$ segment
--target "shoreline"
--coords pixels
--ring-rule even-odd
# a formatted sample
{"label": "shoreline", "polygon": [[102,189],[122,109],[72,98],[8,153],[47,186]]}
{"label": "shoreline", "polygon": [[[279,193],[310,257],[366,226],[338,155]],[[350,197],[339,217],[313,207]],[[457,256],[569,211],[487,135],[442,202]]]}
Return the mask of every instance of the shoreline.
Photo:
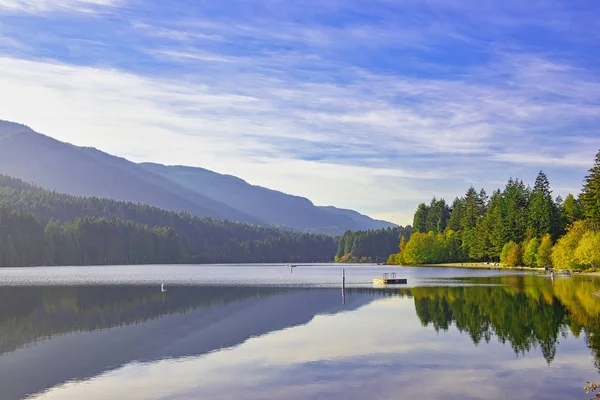
{"label": "shoreline", "polygon": [[[482,263],[438,263],[436,264],[428,264],[406,265],[399,265],[402,267],[432,267],[455,268],[476,269],[499,270],[531,271],[534,272],[549,272],[553,270],[551,268],[547,270],[542,267],[511,266],[507,266],[497,263],[498,265]],[[600,271],[577,271],[575,270],[570,273],[582,276],[600,276]],[[395,265],[383,264],[392,267]],[[563,270],[555,270],[555,272],[560,272]],[[599,293],[599,297],[600,297],[600,290]]]}
{"label": "shoreline", "polygon": [[403,265],[403,267],[433,267],[456,268],[477,269],[500,270],[530,271],[545,271],[545,268],[540,267],[510,266],[505,266],[501,264],[497,263],[493,264],[479,263],[439,263],[437,264],[429,264],[407,265]]}

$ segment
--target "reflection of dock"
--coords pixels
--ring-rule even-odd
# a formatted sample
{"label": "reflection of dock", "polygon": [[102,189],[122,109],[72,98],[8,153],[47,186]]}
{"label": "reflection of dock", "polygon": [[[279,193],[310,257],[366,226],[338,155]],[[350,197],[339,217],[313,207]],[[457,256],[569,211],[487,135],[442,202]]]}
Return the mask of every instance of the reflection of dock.
{"label": "reflection of dock", "polygon": [[396,278],[396,274],[397,273],[393,272],[391,274],[385,273],[384,273],[382,278],[374,278],[373,281],[374,284],[406,284],[408,279],[404,278]]}

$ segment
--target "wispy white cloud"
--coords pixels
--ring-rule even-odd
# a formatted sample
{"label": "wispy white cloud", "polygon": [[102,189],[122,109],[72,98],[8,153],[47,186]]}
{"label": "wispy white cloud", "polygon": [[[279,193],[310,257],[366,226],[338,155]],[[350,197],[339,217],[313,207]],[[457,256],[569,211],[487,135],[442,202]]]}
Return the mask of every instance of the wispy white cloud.
{"label": "wispy white cloud", "polygon": [[506,153],[496,154],[492,157],[494,160],[508,162],[518,164],[525,164],[540,167],[554,166],[571,167],[589,167],[594,155],[597,150],[592,148],[579,154],[570,154],[563,156],[550,156],[538,153],[528,153],[524,154],[520,153]]}
{"label": "wispy white cloud", "polygon": [[42,13],[56,11],[92,12],[101,7],[119,6],[126,0],[0,0],[0,11],[34,13]]}
{"label": "wispy white cloud", "polygon": [[188,30],[180,30],[153,26],[146,23],[133,23],[133,27],[139,30],[148,36],[166,38],[179,41],[185,41],[194,39],[216,41],[222,41],[226,40],[222,36],[213,34],[205,34],[197,32],[191,32]]}

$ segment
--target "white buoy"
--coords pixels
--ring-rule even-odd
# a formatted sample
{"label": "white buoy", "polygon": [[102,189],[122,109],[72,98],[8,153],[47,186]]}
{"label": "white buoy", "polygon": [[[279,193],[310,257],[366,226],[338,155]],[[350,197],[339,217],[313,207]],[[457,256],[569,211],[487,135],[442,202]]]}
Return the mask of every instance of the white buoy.
{"label": "white buoy", "polygon": [[164,283],[161,283],[161,292],[165,292],[168,290],[164,287]]}

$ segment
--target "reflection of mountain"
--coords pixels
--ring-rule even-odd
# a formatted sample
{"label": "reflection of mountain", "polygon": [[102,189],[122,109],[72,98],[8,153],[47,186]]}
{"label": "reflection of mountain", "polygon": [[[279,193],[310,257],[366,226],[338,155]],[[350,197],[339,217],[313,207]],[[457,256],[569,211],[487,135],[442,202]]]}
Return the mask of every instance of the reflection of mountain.
{"label": "reflection of mountain", "polygon": [[132,286],[102,287],[81,287],[9,287],[0,289],[0,354],[11,351],[28,343],[41,339],[76,331],[91,331],[147,321],[162,315],[183,312],[195,308],[240,301],[257,296],[269,296],[281,293],[285,289],[237,287],[224,289],[213,287],[173,287],[163,294],[157,286],[149,287]]}
{"label": "reflection of mountain", "polygon": [[543,355],[549,364],[554,360],[559,337],[567,334],[569,329],[578,338],[583,331],[589,347],[595,355],[596,366],[600,368],[600,301],[591,294],[597,290],[598,282],[590,279],[557,279],[553,280],[523,275],[482,279],[470,279],[470,283],[497,283],[505,286],[428,287],[411,289],[403,292],[414,297],[416,311],[424,326],[432,326],[437,330],[447,330],[452,323],[459,331],[468,333],[476,345],[483,340],[489,342],[494,335],[503,343],[509,342],[516,354],[522,354],[540,346]]}
{"label": "reflection of mountain", "polygon": [[[135,361],[143,362],[160,359],[202,355],[208,352],[237,345],[251,337],[309,322],[316,314],[333,313],[355,309],[371,301],[372,296],[356,296],[346,293],[346,304],[341,304],[341,291],[334,289],[285,289],[238,287],[170,287],[165,294],[155,287],[102,287],[48,288],[3,288],[0,311],[0,350],[5,353],[0,356],[0,383],[3,399],[17,399],[75,379],[84,379]],[[34,342],[42,338],[50,339]]]}

